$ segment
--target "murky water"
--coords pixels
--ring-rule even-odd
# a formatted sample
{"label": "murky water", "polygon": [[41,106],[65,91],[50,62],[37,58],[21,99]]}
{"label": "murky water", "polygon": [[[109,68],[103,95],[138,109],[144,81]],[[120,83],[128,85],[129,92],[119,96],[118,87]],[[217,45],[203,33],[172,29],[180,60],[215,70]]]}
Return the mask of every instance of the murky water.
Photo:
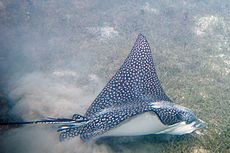
{"label": "murky water", "polygon": [[208,128],[189,135],[179,137],[167,136],[157,136],[125,137],[104,139],[85,143],[78,138],[62,143],[58,142],[58,134],[55,126],[29,126],[0,131],[0,152],[15,153],[24,152],[36,153],[51,152],[60,153],[64,152],[69,153],[83,153],[92,152],[96,153],[129,152],[143,153],[148,152],[226,152],[230,151],[230,93],[230,14],[230,3],[226,1],[205,0],[201,1],[127,1],[93,0],[79,1],[71,0],[67,1],[43,0],[38,1],[26,0],[21,1],[1,0],[0,5],[0,89],[10,100],[10,112],[6,114],[5,108],[1,107],[1,120],[12,116],[26,120],[38,119],[49,116],[56,117],[70,117],[74,113],[84,113],[88,107],[107,82],[114,74],[128,54],[138,34],[142,33],[146,36],[151,46],[158,74],[166,93],[177,103],[190,108],[201,118],[208,123]]}

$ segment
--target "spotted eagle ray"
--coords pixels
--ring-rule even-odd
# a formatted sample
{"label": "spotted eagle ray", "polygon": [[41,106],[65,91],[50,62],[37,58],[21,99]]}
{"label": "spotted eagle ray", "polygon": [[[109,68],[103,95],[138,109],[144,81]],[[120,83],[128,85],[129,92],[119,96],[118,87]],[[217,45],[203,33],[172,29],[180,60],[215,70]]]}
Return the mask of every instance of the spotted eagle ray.
{"label": "spotted eagle ray", "polygon": [[145,37],[140,33],[130,53],[120,68],[96,98],[86,112],[85,115],[74,114],[72,118],[51,118],[44,120],[22,122],[0,123],[0,125],[30,124],[47,123],[55,123],[62,124],[58,129],[60,141],[72,138],[78,135],[84,141],[107,136],[133,136],[153,134],[164,134],[181,135],[191,133],[197,129],[205,127],[205,123],[201,120],[197,118],[195,114],[188,108],[175,104],[165,93],[158,78],[154,64],[150,47]]}

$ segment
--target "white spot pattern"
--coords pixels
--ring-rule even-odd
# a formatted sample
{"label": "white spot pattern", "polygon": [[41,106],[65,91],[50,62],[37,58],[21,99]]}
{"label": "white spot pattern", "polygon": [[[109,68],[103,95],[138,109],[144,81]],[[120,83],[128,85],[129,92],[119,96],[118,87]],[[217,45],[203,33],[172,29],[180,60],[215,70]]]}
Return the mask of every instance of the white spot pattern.
{"label": "white spot pattern", "polygon": [[90,117],[102,111],[107,108],[120,106],[130,102],[143,102],[147,100],[156,101],[161,101],[159,100],[167,101],[171,101],[164,92],[156,73],[155,67],[154,65],[150,47],[145,37],[141,34],[139,34],[137,39],[130,53],[123,64],[118,71],[111,80],[107,84],[102,91],[94,101],[86,112],[85,116]]}
{"label": "white spot pattern", "polygon": [[128,57],[113,78],[108,83],[91,105],[84,116],[76,114],[72,117],[76,121],[85,122],[81,126],[66,128],[61,131],[60,138],[61,141],[80,135],[81,139],[84,141],[94,138],[118,126],[124,121],[137,115],[147,112],[151,112],[157,115],[162,123],[165,125],[172,125],[181,122],[191,123],[196,120],[195,114],[190,110],[175,104],[170,100],[164,92],[159,80],[158,79],[151,54],[151,50],[147,41],[143,35],[139,34],[139,35]]}

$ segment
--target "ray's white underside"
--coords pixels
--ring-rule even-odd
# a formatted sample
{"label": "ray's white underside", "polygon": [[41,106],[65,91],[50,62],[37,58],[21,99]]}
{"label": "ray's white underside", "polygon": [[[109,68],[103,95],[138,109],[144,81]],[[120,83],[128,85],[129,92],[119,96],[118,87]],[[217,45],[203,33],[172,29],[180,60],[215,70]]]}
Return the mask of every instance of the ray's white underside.
{"label": "ray's white underside", "polygon": [[193,122],[189,124],[187,124],[184,122],[177,123],[173,125],[164,125],[160,120],[157,115],[151,112],[148,112],[141,114],[126,121],[119,126],[110,130],[99,137],[110,136],[136,136],[140,135],[157,134],[167,134],[180,135],[193,132],[193,131],[197,129],[198,128],[194,127],[195,122]]}

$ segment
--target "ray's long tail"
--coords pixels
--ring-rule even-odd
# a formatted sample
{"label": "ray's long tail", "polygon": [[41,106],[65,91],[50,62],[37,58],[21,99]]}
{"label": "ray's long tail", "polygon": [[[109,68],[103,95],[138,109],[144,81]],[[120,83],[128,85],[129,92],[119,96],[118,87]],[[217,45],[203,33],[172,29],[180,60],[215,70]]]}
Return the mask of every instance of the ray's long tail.
{"label": "ray's long tail", "polygon": [[89,119],[83,116],[78,114],[74,114],[72,118],[50,118],[50,117],[46,119],[42,120],[27,121],[17,122],[0,122],[0,128],[8,127],[6,128],[8,128],[12,126],[13,127],[20,125],[37,124],[65,124],[60,127],[71,126],[83,123],[88,121]]}

